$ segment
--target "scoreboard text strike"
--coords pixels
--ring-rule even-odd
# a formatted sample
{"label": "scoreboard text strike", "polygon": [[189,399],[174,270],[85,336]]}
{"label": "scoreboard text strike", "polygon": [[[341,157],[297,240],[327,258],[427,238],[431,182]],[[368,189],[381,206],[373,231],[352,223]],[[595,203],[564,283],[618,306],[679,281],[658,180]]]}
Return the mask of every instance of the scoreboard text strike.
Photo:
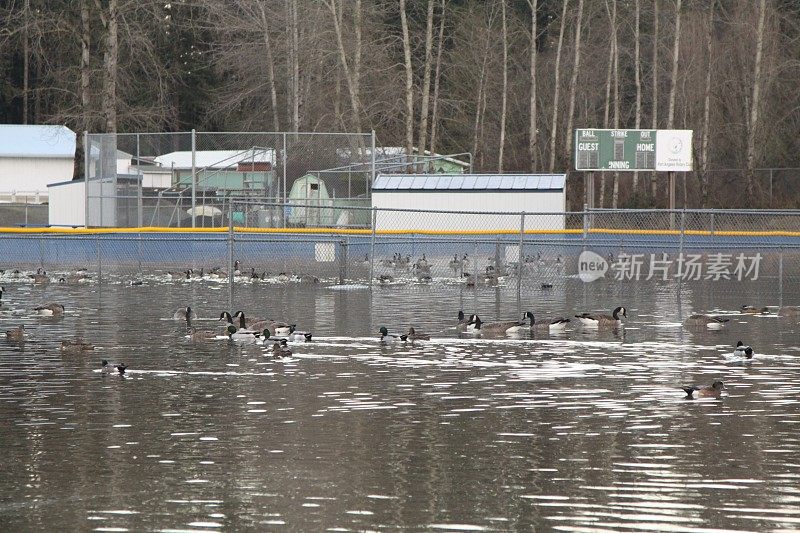
{"label": "scoreboard text strike", "polygon": [[574,166],[576,171],[633,171],[637,170],[664,171],[692,171],[692,130],[641,130],[607,129],[577,129],[575,133]]}

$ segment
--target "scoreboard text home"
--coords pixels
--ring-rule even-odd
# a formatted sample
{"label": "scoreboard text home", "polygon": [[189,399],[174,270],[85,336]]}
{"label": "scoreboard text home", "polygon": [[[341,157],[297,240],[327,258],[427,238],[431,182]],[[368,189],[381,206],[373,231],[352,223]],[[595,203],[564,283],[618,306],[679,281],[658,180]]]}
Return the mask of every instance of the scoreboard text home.
{"label": "scoreboard text home", "polygon": [[574,161],[575,171],[634,171],[638,170],[675,171],[690,171],[692,166],[691,150],[692,130],[635,130],[613,129],[577,129],[575,134]]}

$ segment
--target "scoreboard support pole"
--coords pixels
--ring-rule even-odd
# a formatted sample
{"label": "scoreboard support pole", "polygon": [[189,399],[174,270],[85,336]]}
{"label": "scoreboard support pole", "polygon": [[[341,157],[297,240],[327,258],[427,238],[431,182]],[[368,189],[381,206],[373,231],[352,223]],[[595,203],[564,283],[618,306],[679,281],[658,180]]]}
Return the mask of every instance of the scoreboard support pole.
{"label": "scoreboard support pole", "polygon": [[675,229],[675,214],[676,184],[676,174],[673,170],[668,173],[669,197],[670,223],[670,229]]}
{"label": "scoreboard support pole", "polygon": [[589,171],[584,173],[585,204],[589,210],[595,208],[595,176],[593,171]]}

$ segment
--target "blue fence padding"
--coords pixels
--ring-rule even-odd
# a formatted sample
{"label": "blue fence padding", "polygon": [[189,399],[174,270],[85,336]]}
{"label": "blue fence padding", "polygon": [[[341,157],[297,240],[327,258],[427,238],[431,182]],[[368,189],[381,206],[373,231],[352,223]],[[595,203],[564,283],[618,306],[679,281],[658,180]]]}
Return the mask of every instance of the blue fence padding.
{"label": "blue fence padding", "polygon": [[[26,234],[0,234],[0,266],[5,268],[18,263],[95,264],[99,258],[105,263],[191,264],[198,263],[225,265],[227,260],[228,235],[224,233],[117,233],[90,235]],[[664,251],[683,249],[689,251],[761,250],[765,251],[800,250],[800,237],[764,237],[685,235],[682,244],[680,238],[674,235],[592,234],[585,236],[581,234],[559,235],[524,235],[524,254],[544,253],[548,254],[577,255],[585,248],[614,252],[619,250]],[[249,260],[297,260],[314,261],[316,244],[320,242],[347,243],[350,260],[362,259],[371,249],[371,235],[291,234],[257,234],[239,233],[234,236],[234,257]],[[466,253],[472,256],[476,249],[481,254],[494,254],[497,244],[514,245],[519,244],[519,235],[459,235],[437,236],[413,234],[409,235],[376,235],[375,259],[390,257],[395,253],[417,257],[424,253],[430,258]],[[342,247],[333,246],[338,260]]]}

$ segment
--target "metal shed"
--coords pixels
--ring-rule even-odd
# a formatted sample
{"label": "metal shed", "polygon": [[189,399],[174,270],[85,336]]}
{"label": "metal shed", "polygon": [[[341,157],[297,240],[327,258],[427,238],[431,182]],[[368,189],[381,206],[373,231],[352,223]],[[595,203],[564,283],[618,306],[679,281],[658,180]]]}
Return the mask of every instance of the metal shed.
{"label": "metal shed", "polygon": [[[383,174],[376,177],[372,190],[372,206],[378,208],[376,229],[444,231],[495,230],[519,230],[521,221],[520,212],[533,213],[525,216],[525,229],[544,229],[555,230],[564,228],[565,194],[566,174],[443,174],[395,175]],[[384,209],[412,209],[438,211],[464,211],[488,214],[484,215],[450,214],[421,214],[414,217],[402,212],[380,211]]]}

